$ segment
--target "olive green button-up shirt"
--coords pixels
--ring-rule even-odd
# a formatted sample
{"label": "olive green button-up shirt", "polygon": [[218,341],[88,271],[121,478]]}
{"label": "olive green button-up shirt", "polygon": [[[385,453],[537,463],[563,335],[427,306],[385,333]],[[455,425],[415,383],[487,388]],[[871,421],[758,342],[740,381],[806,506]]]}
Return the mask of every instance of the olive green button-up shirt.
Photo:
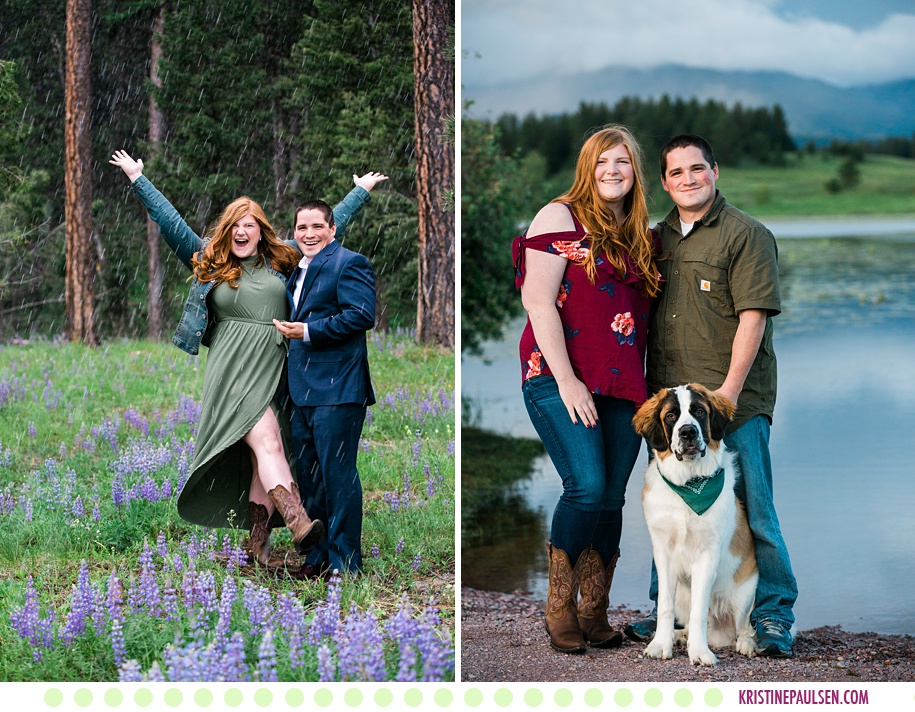
{"label": "olive green button-up shirt", "polygon": [[737,411],[727,432],[732,432],[757,414],[764,414],[772,418],[776,398],[777,370],[773,342],[772,317],[780,313],[780,302],[776,242],[771,232],[761,223],[730,205],[719,192],[707,213],[683,236],[676,206],[657,227],[663,250],[658,266],[664,280],[662,293],[657,301],[650,320],[647,357],[647,382],[649,395],[663,388],[695,381],[713,390],[724,384],[730,363],[732,346],[739,322],[739,311],[758,308],[768,312],[763,340],[739,398]]}

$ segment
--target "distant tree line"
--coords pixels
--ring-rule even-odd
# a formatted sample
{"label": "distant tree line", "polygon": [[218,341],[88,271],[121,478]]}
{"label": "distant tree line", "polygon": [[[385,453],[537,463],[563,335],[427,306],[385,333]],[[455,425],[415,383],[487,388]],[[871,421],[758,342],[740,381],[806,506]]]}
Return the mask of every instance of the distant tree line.
{"label": "distant tree line", "polygon": [[[786,119],[780,106],[747,108],[738,103],[730,107],[723,103],[710,100],[701,103],[698,99],[672,99],[666,95],[658,99],[623,98],[612,107],[602,103],[581,103],[576,112],[545,116],[528,115],[521,119],[513,114],[504,114],[496,122],[499,129],[499,144],[507,155],[523,155],[536,151],[545,158],[548,175],[573,167],[581,144],[589,131],[610,123],[621,123],[633,130],[642,147],[647,161],[653,161],[668,138],[679,133],[697,133],[705,137],[714,147],[716,159],[721,165],[736,165],[745,161],[769,164],[782,164],[786,151],[793,151],[796,147],[788,132]],[[649,173],[657,173],[649,163]]]}
{"label": "distant tree line", "polygon": [[[104,336],[156,335],[147,326],[155,312],[149,297],[161,289],[163,320],[169,330],[176,323],[186,292],[187,272],[167,249],[163,250],[158,288],[153,278],[143,209],[129,193],[124,176],[106,161],[120,147],[145,160],[145,171],[200,235],[229,201],[245,193],[260,202],[284,238],[296,204],[316,196],[335,204],[352,186],[352,175],[378,169],[390,176],[347,232],[346,245],[367,255],[375,265],[382,325],[415,326],[418,259],[417,155],[414,68],[414,20],[410,1],[366,0],[355,6],[341,0],[93,0],[91,20],[91,174],[93,185],[91,252],[95,275],[100,333]],[[0,0],[0,175],[0,336],[61,333],[65,324],[64,103],[66,1]],[[423,23],[452,22],[435,1]],[[438,33],[435,45],[451,52]],[[447,73],[425,81],[449,81]],[[453,256],[451,282],[453,315]]]}

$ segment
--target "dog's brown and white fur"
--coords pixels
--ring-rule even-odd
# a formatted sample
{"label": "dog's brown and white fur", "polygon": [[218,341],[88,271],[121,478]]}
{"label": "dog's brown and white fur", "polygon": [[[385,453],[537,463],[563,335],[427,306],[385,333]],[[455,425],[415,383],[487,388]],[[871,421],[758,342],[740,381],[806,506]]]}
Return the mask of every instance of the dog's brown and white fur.
{"label": "dog's brown and white fur", "polygon": [[[755,632],[750,623],[758,577],[754,543],[743,506],[733,493],[737,474],[734,456],[722,442],[726,426],[733,414],[733,403],[696,383],[662,390],[642,405],[633,420],[636,431],[645,438],[655,455],[646,471],[642,500],[657,569],[659,589],[657,630],[644,652],[648,657],[671,659],[675,640],[674,617],[685,626],[688,655],[693,664],[713,666],[718,660],[709,647],[733,646],[738,652],[751,658],[756,651]],[[694,477],[712,476],[720,466],[725,478],[722,492],[707,511],[698,516],[660,477],[681,486]]]}

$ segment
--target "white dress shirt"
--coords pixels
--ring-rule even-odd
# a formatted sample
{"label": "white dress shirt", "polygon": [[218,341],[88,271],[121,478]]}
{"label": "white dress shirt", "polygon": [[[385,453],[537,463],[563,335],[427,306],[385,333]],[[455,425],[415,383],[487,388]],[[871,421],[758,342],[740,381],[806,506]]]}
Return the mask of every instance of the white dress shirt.
{"label": "white dress shirt", "polygon": [[[303,256],[298,265],[300,272],[297,278],[294,290],[293,299],[293,303],[298,307],[305,278],[310,260],[305,256]],[[304,327],[303,342],[310,343],[307,323],[305,323]]]}

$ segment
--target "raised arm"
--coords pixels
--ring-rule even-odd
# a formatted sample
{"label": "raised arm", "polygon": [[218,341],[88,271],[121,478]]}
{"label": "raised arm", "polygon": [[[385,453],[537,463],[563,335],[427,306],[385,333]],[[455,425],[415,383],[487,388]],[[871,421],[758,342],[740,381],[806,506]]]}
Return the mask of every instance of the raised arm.
{"label": "raised arm", "polygon": [[133,159],[126,151],[118,150],[112,156],[110,163],[122,169],[131,183],[131,188],[146,208],[150,217],[159,225],[161,236],[176,255],[188,269],[193,268],[190,261],[194,254],[203,248],[203,240],[191,229],[173,206],[153,185],[143,174],[143,160]]}
{"label": "raised arm", "polygon": [[354,174],[353,179],[355,186],[333,210],[336,227],[336,238],[341,239],[345,233],[347,226],[352,219],[371,198],[369,194],[374,187],[381,181],[388,180],[388,176],[377,172],[370,172],[360,177]]}

